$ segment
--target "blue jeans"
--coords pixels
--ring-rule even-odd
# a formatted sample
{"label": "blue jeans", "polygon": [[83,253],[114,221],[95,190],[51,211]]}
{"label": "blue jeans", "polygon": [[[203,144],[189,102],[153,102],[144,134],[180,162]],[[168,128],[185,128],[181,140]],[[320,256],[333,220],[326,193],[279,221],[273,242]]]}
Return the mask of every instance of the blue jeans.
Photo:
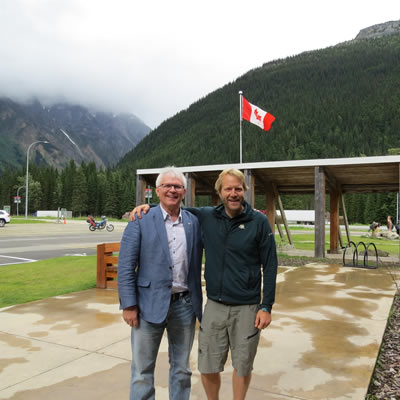
{"label": "blue jeans", "polygon": [[166,319],[162,323],[158,324],[151,323],[140,319],[138,328],[132,328],[131,338],[132,350],[132,368],[130,400],[148,400],[155,399],[154,376],[154,372],[156,360],[161,340],[165,329],[167,330],[169,349],[169,361],[170,365],[169,376],[169,396],[170,400],[189,400],[191,387],[191,373],[189,362],[190,353],[193,344],[195,329],[195,316],[189,295],[187,295],[171,303]]}

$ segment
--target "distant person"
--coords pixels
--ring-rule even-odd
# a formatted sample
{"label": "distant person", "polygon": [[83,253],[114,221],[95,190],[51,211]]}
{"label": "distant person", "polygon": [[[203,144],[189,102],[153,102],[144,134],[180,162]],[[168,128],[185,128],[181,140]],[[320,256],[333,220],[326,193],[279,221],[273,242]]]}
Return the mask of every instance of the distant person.
{"label": "distant person", "polygon": [[168,333],[170,367],[169,374],[169,400],[189,400],[191,388],[191,373],[189,359],[194,339],[196,317],[201,321],[202,311],[202,292],[201,281],[202,243],[199,222],[194,215],[179,208],[186,192],[186,179],[180,171],[172,167],[168,167],[161,172],[156,181],[156,191],[161,203],[141,219],[128,223],[122,238],[119,256],[118,271],[118,291],[124,320],[131,328],[132,363],[130,400],[155,400],[154,373],[157,355],[164,330]]}
{"label": "distant person", "polygon": [[395,226],[396,231],[399,236],[400,234],[400,222],[399,220]]}
{"label": "distant person", "polygon": [[381,225],[378,223],[374,221],[369,227],[368,233],[369,232],[371,231],[371,237],[375,238],[377,233],[378,232]]}
{"label": "distant person", "polygon": [[387,227],[388,231],[392,231],[393,227],[393,222],[392,224],[391,216],[387,216]]}
{"label": "distant person", "polygon": [[[215,189],[219,196],[222,204],[216,207],[185,208],[197,216],[201,226],[206,258],[205,273],[207,299],[198,337],[198,365],[204,389],[209,400],[218,400],[221,383],[220,374],[223,370],[230,349],[233,368],[232,382],[233,386],[233,399],[244,400],[251,380],[251,374],[260,336],[260,331],[271,324],[271,310],[274,302],[277,270],[277,256],[274,236],[266,216],[254,210],[243,198],[247,187],[243,173],[236,169],[228,169],[221,172],[215,184]],[[140,210],[148,211],[149,205],[140,205],[132,211],[133,216],[137,212],[140,219]]]}

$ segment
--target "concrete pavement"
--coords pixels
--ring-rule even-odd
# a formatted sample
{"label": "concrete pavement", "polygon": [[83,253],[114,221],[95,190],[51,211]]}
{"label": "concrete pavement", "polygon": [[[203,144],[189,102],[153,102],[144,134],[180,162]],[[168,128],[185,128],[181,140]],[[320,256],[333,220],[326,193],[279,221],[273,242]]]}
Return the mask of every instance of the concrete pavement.
{"label": "concrete pavement", "polygon": [[[369,384],[395,291],[392,279],[384,269],[371,270],[344,267],[336,264],[328,265],[309,264],[303,267],[279,267],[276,303],[273,310],[273,321],[270,327],[262,332],[247,400],[307,399],[363,399]],[[116,290],[93,289],[6,308],[0,310],[0,399],[17,400],[110,399],[127,399],[129,390],[130,360],[130,328],[121,321]],[[168,399],[168,368],[167,341],[164,337],[158,358],[156,374],[156,399]],[[191,357],[193,374],[191,399],[205,399],[197,367],[197,334]],[[229,361],[222,376],[221,399],[231,399],[231,366]]]}

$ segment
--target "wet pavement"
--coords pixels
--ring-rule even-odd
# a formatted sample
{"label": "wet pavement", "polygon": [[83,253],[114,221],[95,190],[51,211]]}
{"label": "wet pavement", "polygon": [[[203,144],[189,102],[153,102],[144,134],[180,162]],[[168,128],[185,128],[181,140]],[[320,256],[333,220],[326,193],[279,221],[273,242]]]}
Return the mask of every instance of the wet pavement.
{"label": "wet pavement", "polygon": [[[364,399],[377,356],[395,290],[391,276],[383,269],[371,270],[333,265],[308,264],[302,267],[279,267],[276,303],[273,310],[273,323],[262,333],[247,400],[307,399]],[[0,309],[0,399],[26,400],[101,399],[127,399],[129,391],[130,359],[130,328],[121,320],[116,290],[91,289],[90,290]],[[164,337],[157,362],[156,379],[156,399],[168,399],[168,368],[167,341]],[[205,399],[197,367],[197,339],[190,359],[193,371],[191,399]],[[222,376],[221,399],[232,399],[231,380],[232,368],[229,361]]]}

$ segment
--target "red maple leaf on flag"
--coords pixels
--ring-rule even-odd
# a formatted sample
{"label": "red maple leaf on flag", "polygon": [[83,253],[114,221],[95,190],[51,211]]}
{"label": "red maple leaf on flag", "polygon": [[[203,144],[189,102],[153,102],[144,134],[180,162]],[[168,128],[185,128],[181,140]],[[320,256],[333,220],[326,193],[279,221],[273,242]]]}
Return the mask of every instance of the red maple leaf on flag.
{"label": "red maple leaf on flag", "polygon": [[259,109],[255,109],[254,112],[255,115],[257,120],[261,121],[261,115],[259,115],[258,110]]}

